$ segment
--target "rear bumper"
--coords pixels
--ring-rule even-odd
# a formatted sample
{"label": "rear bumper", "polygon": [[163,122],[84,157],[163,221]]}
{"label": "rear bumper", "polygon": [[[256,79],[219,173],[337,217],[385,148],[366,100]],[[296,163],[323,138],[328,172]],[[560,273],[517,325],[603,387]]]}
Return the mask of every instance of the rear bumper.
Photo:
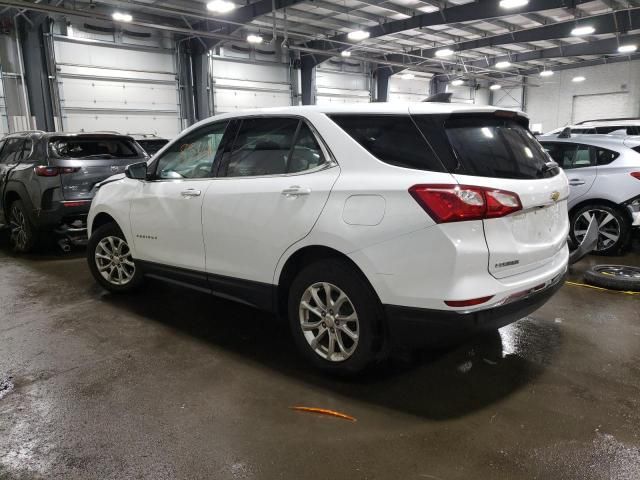
{"label": "rear bumper", "polygon": [[407,347],[417,347],[432,346],[468,336],[483,330],[494,330],[514,322],[532,313],[546,303],[562,286],[566,277],[565,272],[554,279],[547,287],[528,296],[507,304],[483,310],[467,313],[461,313],[454,311],[425,309],[392,305],[384,305],[388,331],[393,345]]}
{"label": "rear bumper", "polygon": [[52,209],[36,211],[36,223],[40,231],[53,231],[58,234],[79,241],[87,238],[87,218],[91,203],[89,202],[85,204],[68,206],[61,202],[56,202]]}

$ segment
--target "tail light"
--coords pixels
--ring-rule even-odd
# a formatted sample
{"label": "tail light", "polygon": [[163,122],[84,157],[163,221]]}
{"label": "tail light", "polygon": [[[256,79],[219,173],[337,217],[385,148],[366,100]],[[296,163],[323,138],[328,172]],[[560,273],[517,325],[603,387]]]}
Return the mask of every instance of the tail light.
{"label": "tail light", "polygon": [[410,188],[409,192],[422,208],[438,223],[443,223],[494,218],[502,217],[522,209],[522,205],[519,197],[516,193],[502,190],[476,186],[458,185],[432,185],[416,185]]}
{"label": "tail light", "polygon": [[639,180],[640,180],[640,172],[631,172],[630,175],[635,178]]}
{"label": "tail light", "polygon": [[78,167],[60,167],[40,166],[36,166],[34,169],[35,174],[39,176],[48,177],[54,177],[63,174],[75,173],[81,169]]}

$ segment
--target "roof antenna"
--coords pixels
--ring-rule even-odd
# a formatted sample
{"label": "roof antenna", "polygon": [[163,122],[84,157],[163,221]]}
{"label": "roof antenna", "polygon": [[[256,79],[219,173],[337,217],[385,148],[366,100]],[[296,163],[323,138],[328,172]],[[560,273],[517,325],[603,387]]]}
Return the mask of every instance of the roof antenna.
{"label": "roof antenna", "polygon": [[452,92],[440,92],[442,93],[437,93],[432,95],[421,101],[423,102],[440,103],[451,103],[451,98],[453,94]]}
{"label": "roof antenna", "polygon": [[566,126],[558,136],[557,138],[571,138],[571,128],[568,126],[567,128]]}

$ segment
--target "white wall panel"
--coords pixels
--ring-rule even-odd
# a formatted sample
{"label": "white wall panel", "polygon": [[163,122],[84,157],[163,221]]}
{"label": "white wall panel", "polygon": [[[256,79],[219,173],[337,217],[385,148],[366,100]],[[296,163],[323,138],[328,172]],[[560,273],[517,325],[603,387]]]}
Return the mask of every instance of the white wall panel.
{"label": "white wall panel", "polygon": [[429,78],[425,78],[417,77],[413,79],[406,80],[398,75],[394,75],[389,78],[388,93],[387,101],[391,103],[408,102],[420,102],[429,96],[430,80]]}
{"label": "white wall panel", "polygon": [[316,104],[321,105],[339,103],[367,103],[371,101],[370,86],[370,79],[368,75],[362,71],[358,72],[351,72],[339,71],[328,68],[316,68],[315,80],[316,88]]}
{"label": "white wall panel", "polygon": [[[570,124],[574,118],[574,109],[576,104],[581,110],[578,114],[580,120],[604,118],[613,118],[619,115],[624,116],[636,117],[640,116],[640,61],[632,61],[558,71],[552,76],[547,79],[536,81],[540,86],[531,86],[527,88],[527,111],[532,123],[541,124],[544,132]],[[577,104],[573,98],[588,95],[600,96],[627,92],[626,110],[621,110],[619,102],[611,106],[598,101],[588,102],[591,107],[588,111],[582,108],[585,104],[580,99]],[[579,83],[572,82],[572,77],[583,76],[587,79]]]}
{"label": "white wall panel", "polygon": [[[248,58],[243,61],[234,60],[213,56],[210,60],[214,110],[215,114],[247,109],[283,106],[291,106],[291,87],[288,64],[273,62],[267,62],[245,63],[252,61]],[[242,55],[230,50],[228,55]]]}
{"label": "white wall panel", "polygon": [[174,54],[172,50],[112,46],[56,37],[54,44],[59,94],[63,118],[62,124],[65,131],[88,131],[95,130],[118,131],[122,133],[155,133],[161,136],[171,138],[178,134],[181,129],[178,88],[175,74]]}

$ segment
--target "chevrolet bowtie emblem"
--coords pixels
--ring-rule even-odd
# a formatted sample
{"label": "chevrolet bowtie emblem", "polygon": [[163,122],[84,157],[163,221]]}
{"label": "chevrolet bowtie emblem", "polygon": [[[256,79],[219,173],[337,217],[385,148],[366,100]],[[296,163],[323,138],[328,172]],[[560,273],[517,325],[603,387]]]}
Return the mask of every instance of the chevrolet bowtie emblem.
{"label": "chevrolet bowtie emblem", "polygon": [[556,202],[557,202],[560,197],[560,193],[557,191],[553,191],[550,196],[553,201]]}

